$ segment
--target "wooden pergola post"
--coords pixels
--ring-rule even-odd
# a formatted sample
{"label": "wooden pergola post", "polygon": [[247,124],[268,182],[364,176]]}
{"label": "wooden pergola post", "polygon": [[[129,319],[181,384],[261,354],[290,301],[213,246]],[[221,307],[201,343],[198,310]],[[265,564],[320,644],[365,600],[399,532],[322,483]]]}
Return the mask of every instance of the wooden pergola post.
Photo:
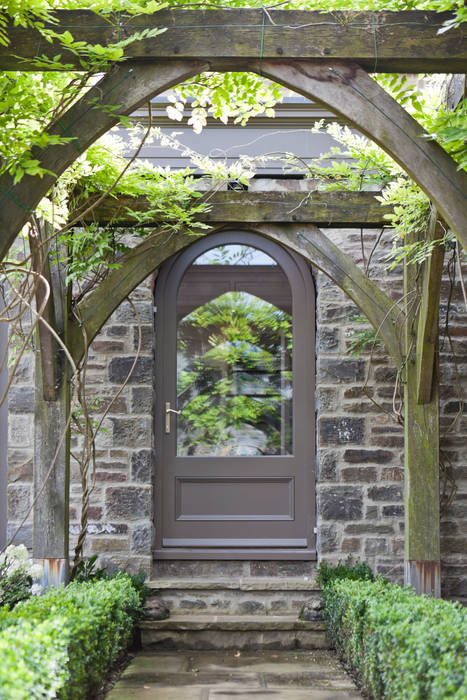
{"label": "wooden pergola post", "polygon": [[[413,586],[417,593],[441,597],[440,542],[439,445],[439,385],[437,352],[439,299],[444,252],[442,245],[436,245],[429,258],[419,266],[410,262],[404,264],[405,345],[404,398],[405,478],[404,482],[405,526],[404,584]],[[428,232],[430,240],[439,239],[441,233],[434,211]]]}
{"label": "wooden pergola post", "polygon": [[[45,587],[62,584],[68,577],[69,523],[70,423],[71,398],[70,383],[71,374],[69,362],[65,357],[62,349],[50,329],[68,346],[69,312],[70,294],[65,282],[66,276],[62,261],[51,262],[49,256],[45,254],[37,238],[30,236],[30,244],[33,269],[47,280],[50,290],[49,300],[45,295],[45,285],[39,284],[36,291],[36,309],[43,309],[42,316],[36,328],[35,397],[34,465],[33,556],[43,567],[44,573],[42,583]],[[49,232],[48,227],[41,227],[39,235],[46,240]]]}

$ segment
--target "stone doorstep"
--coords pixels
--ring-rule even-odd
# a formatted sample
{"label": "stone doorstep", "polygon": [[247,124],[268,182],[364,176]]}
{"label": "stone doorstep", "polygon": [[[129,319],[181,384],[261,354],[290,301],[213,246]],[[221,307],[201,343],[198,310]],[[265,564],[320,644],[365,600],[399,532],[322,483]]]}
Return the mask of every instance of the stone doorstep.
{"label": "stone doorstep", "polygon": [[304,631],[272,630],[266,631],[258,630],[245,632],[236,630],[199,630],[181,631],[141,629],[142,646],[143,650],[193,650],[222,651],[235,650],[235,652],[272,650],[283,651],[330,649],[330,645],[325,631]]}
{"label": "stone doorstep", "polygon": [[229,649],[248,650],[276,649],[281,650],[304,649],[326,649],[330,648],[326,633],[326,625],[320,621],[301,621],[294,615],[273,616],[269,615],[198,615],[189,614],[185,615],[177,615],[161,621],[142,621],[140,625],[142,644],[143,648],[198,650],[225,650]]}
{"label": "stone doorstep", "polygon": [[279,578],[275,579],[266,577],[262,578],[245,578],[241,577],[237,579],[230,578],[226,579],[219,578],[215,579],[193,579],[195,578],[186,579],[178,578],[153,580],[146,582],[146,586],[155,592],[167,590],[203,590],[207,591],[214,590],[262,591],[320,591],[320,588],[315,579],[301,578]]}
{"label": "stone doorstep", "polygon": [[169,631],[203,631],[207,630],[226,631],[309,631],[326,631],[326,624],[321,621],[306,621],[298,619],[296,615],[256,615],[249,617],[245,615],[233,615],[187,614],[185,615],[174,615],[164,620],[142,621],[138,624],[142,630]]}
{"label": "stone doorstep", "polygon": [[309,604],[314,608],[320,608],[320,590],[315,581],[293,578],[279,580],[242,578],[236,579],[165,579],[151,582],[151,590],[145,607],[147,619],[158,619],[162,617],[159,613],[160,606],[164,605],[175,615],[192,614],[201,615],[293,615],[297,616],[304,605]]}

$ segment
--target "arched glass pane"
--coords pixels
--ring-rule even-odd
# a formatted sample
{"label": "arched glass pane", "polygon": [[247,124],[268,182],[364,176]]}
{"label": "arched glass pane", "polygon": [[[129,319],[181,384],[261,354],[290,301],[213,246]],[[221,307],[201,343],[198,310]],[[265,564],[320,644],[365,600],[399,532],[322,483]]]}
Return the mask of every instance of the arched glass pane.
{"label": "arched glass pane", "polygon": [[212,249],[198,258],[186,271],[179,288],[177,303],[177,407],[180,412],[177,423],[177,454],[181,456],[228,456],[283,455],[292,454],[292,296],[287,278],[276,261],[261,251],[247,246],[231,245]]}

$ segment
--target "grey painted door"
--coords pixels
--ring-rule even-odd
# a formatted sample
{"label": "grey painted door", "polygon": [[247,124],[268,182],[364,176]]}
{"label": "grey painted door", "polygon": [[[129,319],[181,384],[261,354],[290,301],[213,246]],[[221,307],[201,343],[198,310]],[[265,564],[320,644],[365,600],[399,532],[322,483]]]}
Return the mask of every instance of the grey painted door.
{"label": "grey painted door", "polygon": [[301,258],[252,233],[230,231],[202,238],[169,262],[161,272],[156,287],[156,556],[160,558],[314,558],[314,295],[310,269]]}

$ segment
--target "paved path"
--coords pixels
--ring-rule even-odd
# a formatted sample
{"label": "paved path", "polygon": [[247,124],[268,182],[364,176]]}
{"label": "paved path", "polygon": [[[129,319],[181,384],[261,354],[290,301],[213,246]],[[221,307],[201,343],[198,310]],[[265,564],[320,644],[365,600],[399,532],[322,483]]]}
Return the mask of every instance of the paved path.
{"label": "paved path", "polygon": [[323,650],[286,652],[282,651],[241,652],[229,651],[178,651],[170,652],[164,651],[146,652],[138,654],[126,669],[120,680],[108,695],[107,700],[349,700],[362,699],[352,680],[343,669],[333,652]]}

